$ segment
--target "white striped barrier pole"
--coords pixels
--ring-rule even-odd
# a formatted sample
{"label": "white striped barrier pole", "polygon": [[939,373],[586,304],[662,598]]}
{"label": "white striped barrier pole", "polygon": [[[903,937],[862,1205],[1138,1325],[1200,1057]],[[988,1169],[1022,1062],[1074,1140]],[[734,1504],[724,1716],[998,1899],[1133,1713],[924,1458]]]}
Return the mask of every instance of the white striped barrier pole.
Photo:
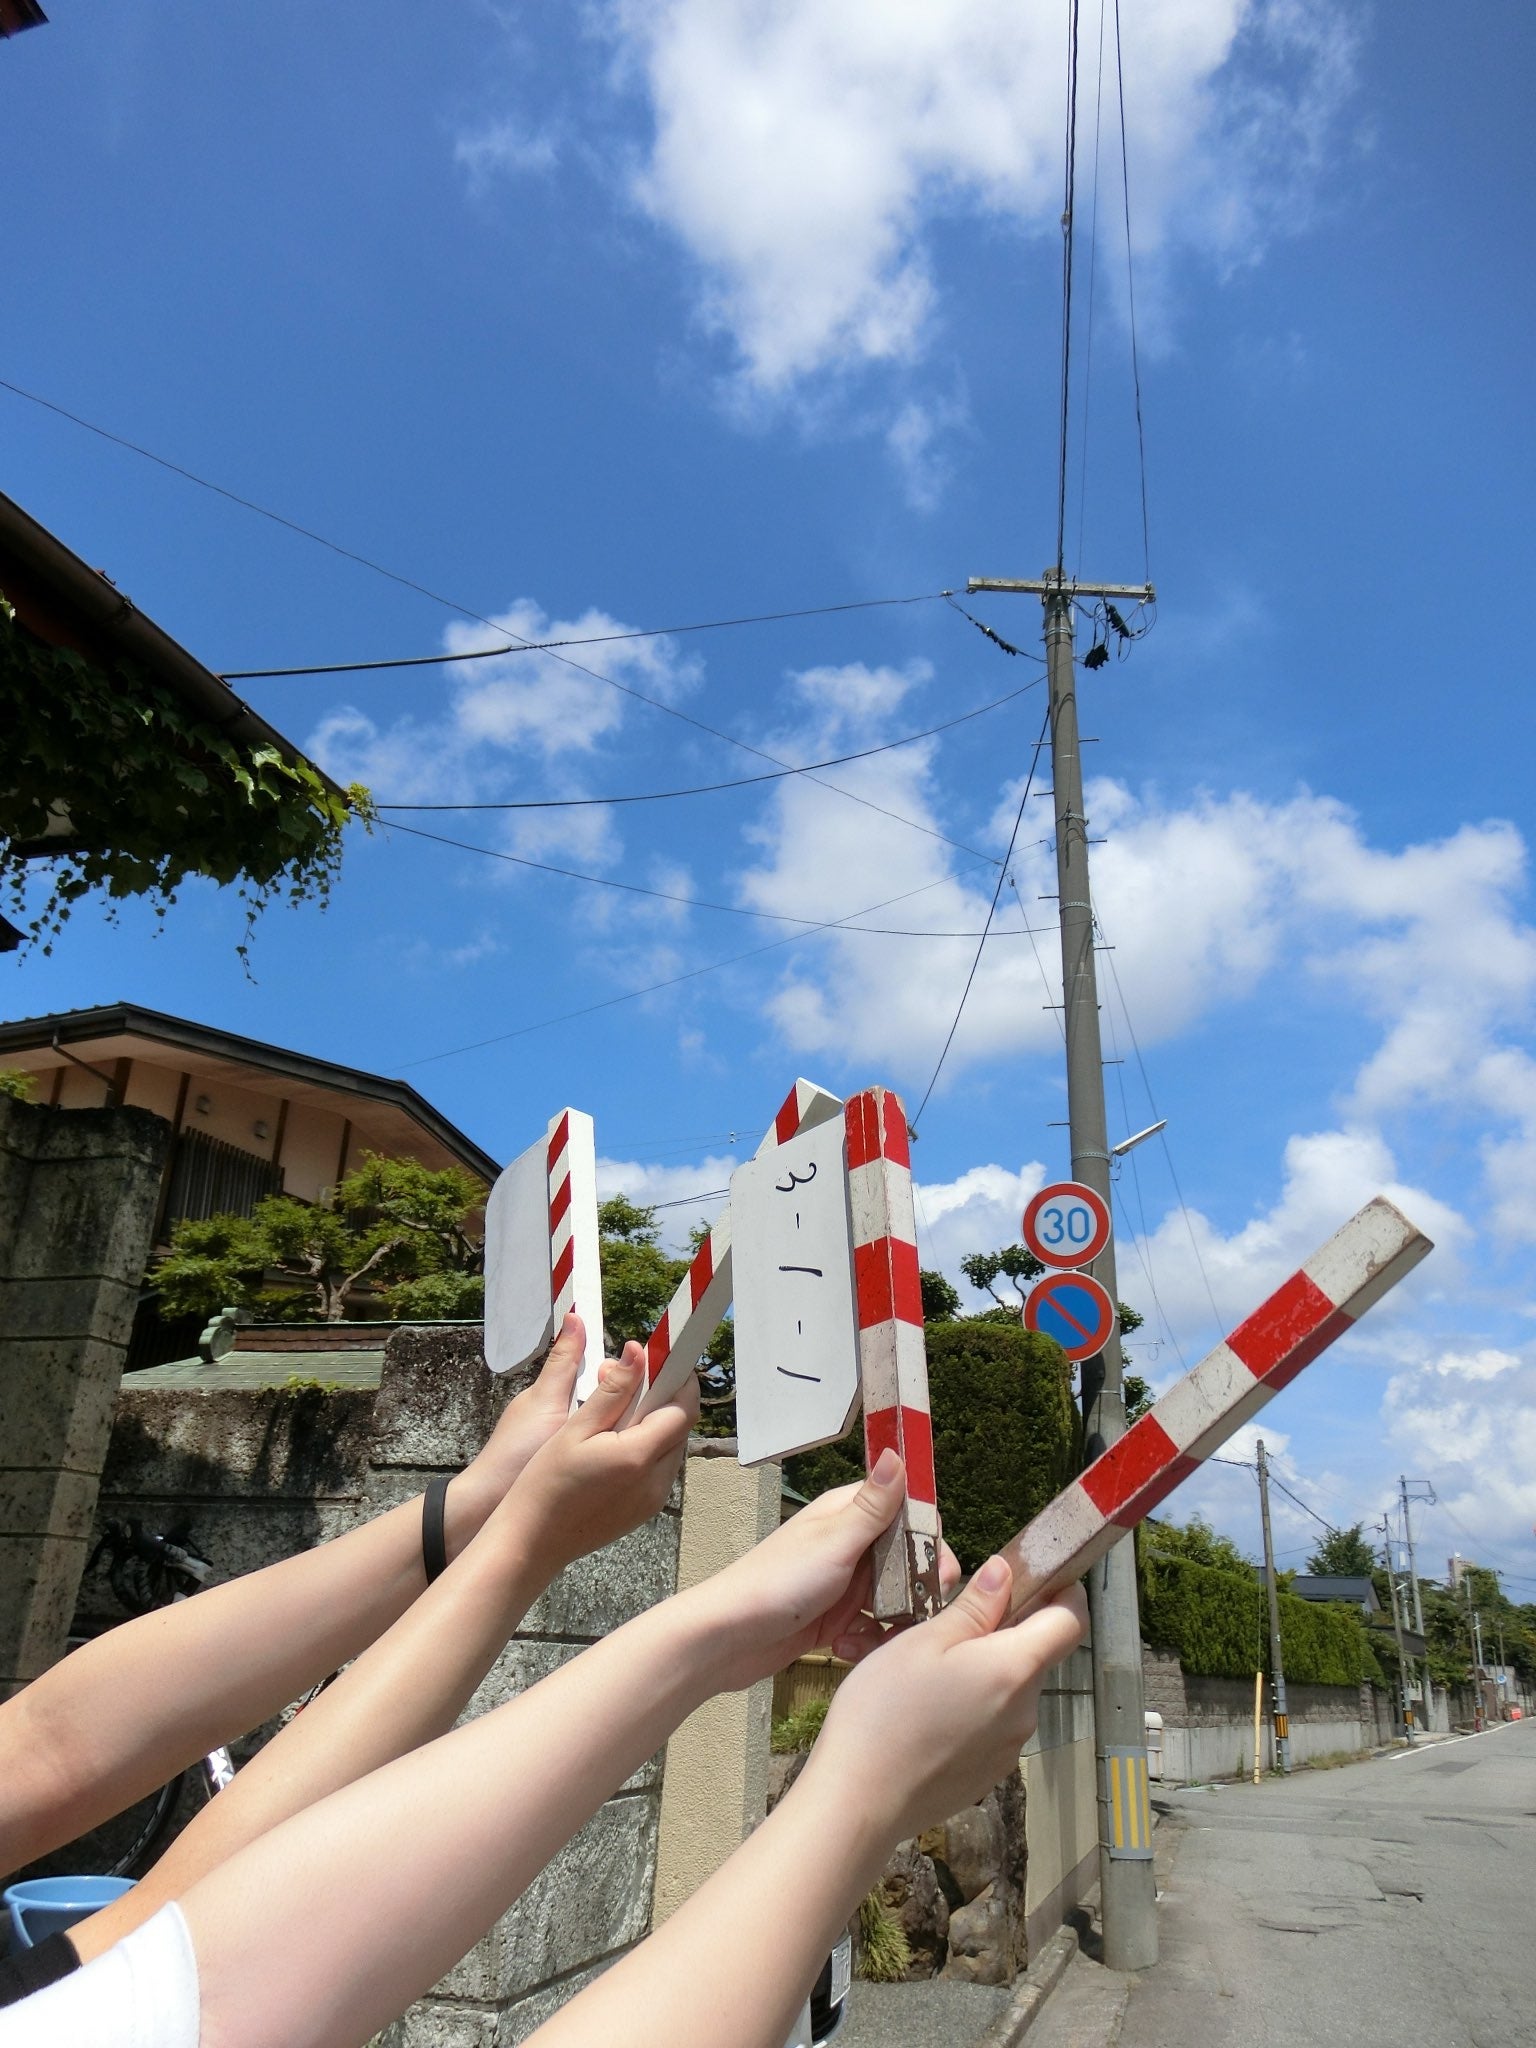
{"label": "white striped barrier pole", "polygon": [[925,1617],[939,1607],[939,1528],[907,1121],[898,1096],[878,1086],[850,1097],[844,1113],[867,1470],[888,1446],[902,1455],[906,1470],[906,1499],[895,1523],[875,1544],[872,1612],[878,1618]]}
{"label": "white striped barrier pole", "polygon": [[1433,1249],[1431,1241],[1385,1198],[1368,1203],[1270,1297],[1011,1540],[1003,1552],[1013,1572],[1010,1619],[1036,1600],[1076,1581],[1239,1428],[1373,1306]]}
{"label": "white striped barrier pole", "polygon": [[[713,1225],[646,1344],[646,1380],[625,1423],[637,1420],[674,1397],[691,1375],[732,1299],[732,1272],[730,1211],[727,1205]],[[754,1156],[760,1157],[801,1133],[828,1122],[842,1110],[842,1100],[807,1080],[797,1079]]]}
{"label": "white striped barrier pole", "polygon": [[485,1345],[487,1364],[497,1374],[516,1369],[545,1350],[571,1307],[583,1317],[587,1344],[577,1386],[578,1398],[584,1398],[595,1384],[604,1349],[593,1121],[586,1113],[567,1108],[551,1119],[544,1137],[528,1148],[499,1175],[487,1202]]}

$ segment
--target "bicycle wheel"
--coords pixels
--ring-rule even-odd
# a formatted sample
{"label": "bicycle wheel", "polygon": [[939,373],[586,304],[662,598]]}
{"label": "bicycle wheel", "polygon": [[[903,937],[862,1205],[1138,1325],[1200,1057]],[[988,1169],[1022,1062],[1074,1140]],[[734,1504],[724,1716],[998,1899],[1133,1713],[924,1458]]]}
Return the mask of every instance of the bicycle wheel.
{"label": "bicycle wheel", "polygon": [[98,1827],[38,1859],[16,1876],[27,1879],[59,1875],[101,1875],[139,1878],[154,1864],[173,1836],[211,1796],[204,1768],[193,1766]]}

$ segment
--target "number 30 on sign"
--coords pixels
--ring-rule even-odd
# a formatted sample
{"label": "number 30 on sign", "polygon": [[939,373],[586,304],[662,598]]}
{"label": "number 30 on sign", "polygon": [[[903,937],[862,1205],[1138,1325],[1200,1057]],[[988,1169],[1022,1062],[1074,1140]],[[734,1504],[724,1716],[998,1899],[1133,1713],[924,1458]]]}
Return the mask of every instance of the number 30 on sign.
{"label": "number 30 on sign", "polygon": [[1087,1185],[1070,1181],[1046,1185],[1031,1199],[1023,1215],[1023,1236],[1027,1249],[1049,1267],[1072,1268],[1090,1264],[1107,1246],[1112,1232],[1108,1207],[1099,1195]]}

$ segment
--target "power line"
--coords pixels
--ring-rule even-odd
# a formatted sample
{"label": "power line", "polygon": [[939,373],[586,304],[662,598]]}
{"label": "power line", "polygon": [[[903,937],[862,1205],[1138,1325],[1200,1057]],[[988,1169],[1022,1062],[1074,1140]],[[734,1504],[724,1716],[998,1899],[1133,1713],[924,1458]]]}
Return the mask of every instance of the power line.
{"label": "power line", "polygon": [[218,672],[225,682],[258,679],[278,679],[450,665],[509,655],[668,637],[877,609],[910,606],[953,598],[948,590],[905,596],[861,600],[655,628],[536,641],[516,640],[499,647],[399,658],[364,660]]}
{"label": "power line", "polygon": [[[636,894],[697,909],[757,920],[803,925],[810,929],[823,929],[826,921],[807,919],[690,897],[683,894],[567,868],[498,849],[488,848],[386,819],[379,820],[383,828],[509,864],[624,893]],[[984,938],[986,933],[880,928],[849,924],[846,929],[871,935],[952,939]],[[1025,933],[1006,930],[998,936],[1021,936]]]}
{"label": "power line", "polygon": [[1078,70],[1079,0],[1070,0],[1069,12],[1064,200],[1062,218],[1063,242],[1063,286],[1057,536],[1056,563],[1059,570],[1065,567],[1064,553],[1069,455],[1069,417],[1074,247],[1075,168]]}
{"label": "power line", "polygon": [[977,946],[956,1012],[933,1073],[914,1117],[909,1120],[909,1129],[915,1135],[923,1113],[935,1087],[953,1041],[975,978],[1013,856],[1017,833],[1023,817],[1049,724],[1049,713],[1036,743],[1004,861],[999,871],[985,925],[978,938]]}
{"label": "power line", "polygon": [[854,929],[852,919],[872,914],[959,878],[971,869],[959,869],[913,889],[805,931],[796,931],[732,955],[620,994],[470,1043],[399,1064],[401,1072],[500,1044],[654,994],[803,940],[819,931]]}
{"label": "power line", "polygon": [[1147,584],[1151,584],[1147,472],[1134,285],[1134,269],[1130,212],[1127,139],[1119,0],[1114,0],[1114,20],[1126,246],[1128,313],[1140,481],[1140,497],[1144,550],[1144,573]]}
{"label": "power line", "polygon": [[377,811],[420,813],[437,812],[505,812],[639,804],[723,792],[769,783],[822,769],[871,758],[930,737],[993,711],[1040,685],[1044,677],[1037,677],[1015,690],[934,726],[880,745],[798,767],[778,769],[752,776],[675,789],[621,795],[555,799],[425,804],[376,803]]}
{"label": "power line", "polygon": [[[487,616],[255,502],[2,377],[0,386],[72,423],[322,547],[491,630],[501,632],[517,645],[533,645]],[[551,647],[551,658],[645,705],[782,769],[793,765],[678,708],[603,673]],[[823,786],[854,802],[978,858],[992,859],[943,833],[837,785],[824,782]]]}
{"label": "power line", "polygon": [[1269,1475],[1270,1484],[1284,1494],[1296,1505],[1320,1524],[1331,1534],[1339,1533],[1337,1528],[1297,1495],[1275,1476],[1272,1468]]}

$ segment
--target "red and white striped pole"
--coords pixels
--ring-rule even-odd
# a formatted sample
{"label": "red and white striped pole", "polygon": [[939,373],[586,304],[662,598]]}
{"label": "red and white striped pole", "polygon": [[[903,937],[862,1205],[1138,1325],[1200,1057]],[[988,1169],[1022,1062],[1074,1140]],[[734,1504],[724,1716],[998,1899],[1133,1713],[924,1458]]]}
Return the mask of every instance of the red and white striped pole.
{"label": "red and white striped pole", "polygon": [[893,1447],[905,1461],[907,1494],[900,1516],[874,1547],[875,1584],[872,1611],[878,1619],[929,1615],[939,1606],[939,1528],[908,1131],[904,1110],[895,1093],[876,1086],[850,1098],[844,1112],[867,1468],[872,1469],[883,1449]]}
{"label": "red and white striped pole", "polygon": [[[625,1423],[637,1420],[675,1396],[693,1371],[732,1299],[730,1212],[727,1206],[715,1222],[646,1343],[646,1380]],[[827,1122],[842,1109],[841,1099],[807,1080],[797,1079],[754,1156],[760,1156],[805,1131]]]}
{"label": "red and white striped pole", "polygon": [[1015,1616],[1034,1600],[1075,1582],[1240,1427],[1352,1325],[1432,1250],[1432,1242],[1384,1197],[1367,1205],[1019,1533],[1003,1551],[1014,1573],[1009,1613]]}

